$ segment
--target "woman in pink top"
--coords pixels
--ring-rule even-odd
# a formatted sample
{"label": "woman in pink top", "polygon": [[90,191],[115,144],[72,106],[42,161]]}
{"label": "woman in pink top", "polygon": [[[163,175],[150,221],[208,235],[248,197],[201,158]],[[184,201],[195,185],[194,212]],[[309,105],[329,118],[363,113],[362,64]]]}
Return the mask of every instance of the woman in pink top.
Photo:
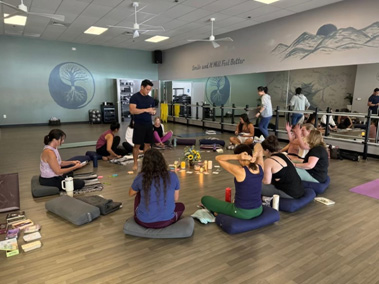
{"label": "woman in pink top", "polygon": [[[39,181],[41,185],[52,186],[58,187],[61,191],[62,189],[61,181],[65,179],[66,176],[72,176],[72,171],[82,167],[83,166],[80,161],[62,161],[60,155],[58,151],[58,147],[63,144],[66,134],[62,130],[58,129],[53,129],[44,138],[44,142],[45,146],[41,155],[40,160],[40,176]],[[80,189],[84,187],[84,180],[74,180],[74,189]]]}
{"label": "woman in pink top", "polygon": [[115,136],[119,131],[120,127],[120,123],[115,122],[110,125],[110,129],[109,129],[103,133],[102,133],[97,142],[96,146],[96,150],[97,154],[101,155],[103,160],[109,160],[117,158],[121,158],[121,156],[126,154],[126,151],[117,148],[120,142],[120,138],[119,136]]}

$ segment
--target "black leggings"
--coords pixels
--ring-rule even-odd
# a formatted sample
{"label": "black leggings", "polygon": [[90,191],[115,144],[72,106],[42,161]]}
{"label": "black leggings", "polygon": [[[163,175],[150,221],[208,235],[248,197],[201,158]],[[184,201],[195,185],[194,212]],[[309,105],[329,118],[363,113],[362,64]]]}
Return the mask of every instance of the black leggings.
{"label": "black leggings", "polygon": [[[113,139],[112,147],[111,148],[115,154],[116,153],[118,155],[125,155],[125,151],[122,149],[117,148],[120,143],[120,137],[118,136],[114,136]],[[104,144],[103,146],[97,149],[96,150],[97,154],[101,155],[102,156],[110,156],[110,154],[107,150],[107,144]]]}
{"label": "black leggings", "polygon": [[[63,190],[62,185],[62,180],[66,179],[65,178],[64,176],[58,176],[51,178],[42,178],[40,175],[39,179],[39,183],[42,185],[47,186],[51,186],[58,187],[61,191]],[[78,190],[83,188],[85,184],[84,180],[77,180],[75,179],[73,180],[74,184],[74,190]],[[69,176],[70,176],[70,174],[66,174]]]}

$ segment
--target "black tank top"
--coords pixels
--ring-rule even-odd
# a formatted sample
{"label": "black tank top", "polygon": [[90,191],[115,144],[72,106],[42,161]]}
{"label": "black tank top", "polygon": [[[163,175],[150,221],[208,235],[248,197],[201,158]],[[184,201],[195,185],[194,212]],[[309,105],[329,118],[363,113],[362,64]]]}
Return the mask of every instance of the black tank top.
{"label": "black tank top", "polygon": [[[271,183],[278,189],[284,192],[294,198],[301,198],[304,194],[304,188],[301,180],[294,166],[290,160],[284,154],[280,153],[275,154],[271,155],[271,159],[275,161],[282,166],[282,169],[276,173],[272,173],[272,179]],[[287,165],[285,168],[279,161],[274,158],[275,156],[279,157],[285,161]],[[280,179],[277,182],[276,179]]]}

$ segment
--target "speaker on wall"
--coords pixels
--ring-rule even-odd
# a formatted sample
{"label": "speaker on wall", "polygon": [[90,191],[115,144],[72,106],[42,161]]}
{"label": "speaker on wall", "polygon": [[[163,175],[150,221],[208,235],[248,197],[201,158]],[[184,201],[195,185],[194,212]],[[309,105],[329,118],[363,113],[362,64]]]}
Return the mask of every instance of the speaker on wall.
{"label": "speaker on wall", "polygon": [[163,63],[163,59],[162,52],[161,50],[155,50],[153,53],[153,60],[155,64],[161,64]]}

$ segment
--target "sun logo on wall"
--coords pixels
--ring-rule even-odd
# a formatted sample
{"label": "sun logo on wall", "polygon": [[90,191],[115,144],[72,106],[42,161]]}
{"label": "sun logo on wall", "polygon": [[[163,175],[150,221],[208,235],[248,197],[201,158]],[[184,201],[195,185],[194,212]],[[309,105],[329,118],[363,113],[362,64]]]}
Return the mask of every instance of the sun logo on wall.
{"label": "sun logo on wall", "polygon": [[64,108],[71,109],[79,109],[84,107],[90,103],[94,97],[95,93],[95,81],[90,71],[82,65],[74,62],[66,62],[58,65],[51,71],[48,84],[50,94],[56,103]]}
{"label": "sun logo on wall", "polygon": [[216,106],[220,106],[226,104],[230,96],[231,89],[230,84],[230,82],[227,76],[222,76],[218,77],[211,77],[207,80],[205,89],[206,97],[208,101],[209,102],[216,105]]}

